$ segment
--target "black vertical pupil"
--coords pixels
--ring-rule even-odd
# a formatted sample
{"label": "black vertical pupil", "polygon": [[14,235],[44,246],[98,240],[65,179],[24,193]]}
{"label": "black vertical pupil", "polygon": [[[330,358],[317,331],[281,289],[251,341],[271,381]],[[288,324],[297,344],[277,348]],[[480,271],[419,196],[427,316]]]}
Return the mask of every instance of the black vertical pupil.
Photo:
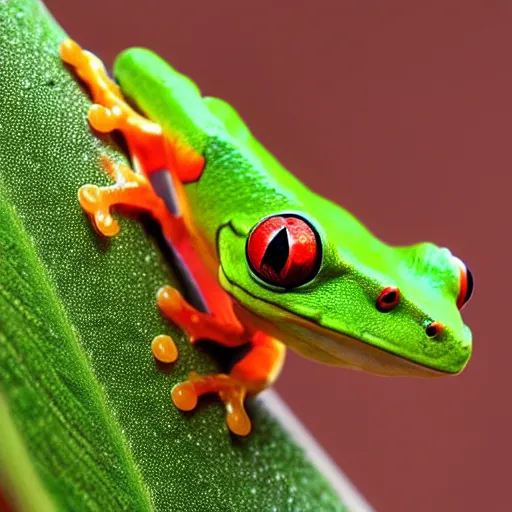
{"label": "black vertical pupil", "polygon": [[381,301],[387,304],[390,304],[396,301],[397,295],[396,291],[392,291],[387,293],[382,297]]}
{"label": "black vertical pupil", "polygon": [[271,268],[275,273],[279,275],[285,266],[289,256],[289,245],[287,228],[283,227],[274,237],[267,246],[266,250],[261,262],[262,267],[266,266]]}
{"label": "black vertical pupil", "polygon": [[464,303],[468,302],[471,297],[473,293],[474,285],[474,281],[473,276],[469,268],[466,265],[466,269],[467,287],[466,294],[464,298]]}

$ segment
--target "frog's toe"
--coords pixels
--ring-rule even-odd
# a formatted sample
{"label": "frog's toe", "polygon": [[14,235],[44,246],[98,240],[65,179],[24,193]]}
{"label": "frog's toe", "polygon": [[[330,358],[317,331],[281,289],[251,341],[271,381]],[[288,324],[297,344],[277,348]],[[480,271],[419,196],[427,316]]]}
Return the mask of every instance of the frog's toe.
{"label": "frog's toe", "polygon": [[164,286],[157,292],[157,303],[162,312],[175,323],[185,331],[189,340],[193,345],[198,339],[203,338],[201,329],[200,320],[201,315],[204,315],[187,303],[179,291],[175,288],[168,286]]}
{"label": "frog's toe", "polygon": [[95,228],[103,235],[110,237],[114,236],[119,232],[120,228],[118,223],[112,216],[110,212],[110,205],[104,200],[105,196],[102,189],[95,185],[85,185],[80,188],[78,194],[79,201],[82,208],[93,220]]}
{"label": "frog's toe", "polygon": [[172,363],[176,361],[178,357],[178,350],[174,341],[171,336],[165,335],[158,335],[153,339],[151,347],[154,357],[159,361],[163,363]]}
{"label": "frog's toe", "polygon": [[122,112],[118,107],[108,108],[99,104],[93,104],[90,108],[88,114],[88,121],[95,130],[101,133],[108,133],[121,127]]}
{"label": "frog's toe", "polygon": [[181,410],[188,411],[192,410],[196,407],[199,397],[205,394],[214,393],[218,395],[224,403],[227,411],[226,420],[227,425],[230,431],[235,434],[241,436],[245,436],[249,434],[251,430],[251,422],[245,410],[244,403],[247,392],[247,388],[244,383],[226,374],[220,374],[201,376],[196,373],[191,373],[188,380],[174,386],[172,393],[172,399],[177,408]]}
{"label": "frog's toe", "polygon": [[174,386],[171,393],[172,399],[177,408],[183,411],[189,411],[193,410],[196,406],[198,401],[198,396],[195,391],[193,383],[189,381],[183,382]]}
{"label": "frog's toe", "polygon": [[235,434],[241,436],[247,436],[250,432],[252,427],[251,422],[244,406],[244,402],[247,392],[247,388],[243,385],[239,384],[238,386],[234,386],[230,391],[220,393],[221,398],[225,404],[227,412],[226,421],[229,430]]}
{"label": "frog's toe", "polygon": [[60,56],[63,61],[68,64],[76,67],[81,65],[84,61],[84,51],[77,42],[70,39],[65,39],[60,45],[59,50]]}
{"label": "frog's toe", "polygon": [[227,424],[230,431],[237,435],[242,436],[247,436],[250,432],[252,427],[251,422],[243,405],[232,408],[228,412],[226,419]]}

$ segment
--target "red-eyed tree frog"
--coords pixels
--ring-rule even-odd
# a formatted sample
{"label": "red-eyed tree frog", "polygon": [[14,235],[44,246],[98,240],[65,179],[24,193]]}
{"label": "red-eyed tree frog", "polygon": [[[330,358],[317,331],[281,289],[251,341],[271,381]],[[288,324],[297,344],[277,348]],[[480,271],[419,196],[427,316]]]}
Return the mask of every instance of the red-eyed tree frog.
{"label": "red-eyed tree frog", "polygon": [[[134,169],[105,161],[106,169],[116,181],[111,187],[83,186],[79,192],[80,203],[102,235],[113,236],[120,229],[110,210],[119,203],[149,212],[160,223],[164,234],[198,286],[206,310],[197,310],[175,289],[165,286],[157,293],[157,302],[163,313],[186,332],[191,342],[207,338],[228,347],[237,347],[250,342],[250,349],[233,367],[229,374],[191,375],[189,380],[176,385],[171,393],[175,404],[182,410],[193,410],[200,395],[217,392],[228,408],[228,428],[240,435],[247,435],[252,427],[243,405],[247,393],[256,394],[274,382],[282,367],[286,345],[307,357],[328,364],[368,371],[379,375],[433,377],[460,373],[470,357],[472,342],[471,331],[463,322],[460,311],[472,295],[473,279],[468,267],[448,250],[429,243],[393,248],[373,236],[355,217],[337,205],[311,191],[288,171],[256,140],[234,109],[223,100],[202,96],[196,85],[151,51],[138,48],[128,50],[118,56],[113,69],[118,86],[108,76],[100,60],[73,41],[65,39],[60,47],[61,57],[88,86],[94,103],[87,114],[91,126],[100,133],[118,130],[124,135]],[[174,195],[173,207],[153,189],[151,177],[163,170],[168,173]],[[125,102],[125,97],[148,117],[144,117]]]}

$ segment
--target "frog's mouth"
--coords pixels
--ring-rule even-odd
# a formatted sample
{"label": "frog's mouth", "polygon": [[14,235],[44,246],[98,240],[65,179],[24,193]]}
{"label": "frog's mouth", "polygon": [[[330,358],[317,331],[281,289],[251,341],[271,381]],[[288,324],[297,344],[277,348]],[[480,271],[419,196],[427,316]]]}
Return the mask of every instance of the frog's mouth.
{"label": "frog's mouth", "polygon": [[[286,345],[305,357],[327,364],[361,370],[371,373],[384,376],[431,377],[454,375],[458,373],[436,369],[410,360],[405,357],[386,350],[341,332],[330,329],[312,321],[303,318],[275,304],[271,304],[275,313],[273,319],[267,319],[239,304],[251,301],[240,301],[236,295],[244,294],[253,300],[262,301],[262,299],[253,295],[242,287],[228,278],[225,272],[221,268],[220,277],[224,289],[235,298],[234,303],[237,317],[245,324],[250,326],[254,329],[261,330],[278,339],[286,340]],[[281,322],[278,317],[283,317]]]}
{"label": "frog's mouth", "polygon": [[236,315],[244,322],[264,331],[278,339],[286,339],[286,345],[306,357],[326,364],[360,370],[383,376],[432,377],[437,377],[457,374],[435,369],[409,360],[404,357],[385,350],[343,333],[329,329],[304,319],[286,311],[286,322],[293,327],[285,332],[279,327],[279,323],[265,319],[246,308],[235,303]]}

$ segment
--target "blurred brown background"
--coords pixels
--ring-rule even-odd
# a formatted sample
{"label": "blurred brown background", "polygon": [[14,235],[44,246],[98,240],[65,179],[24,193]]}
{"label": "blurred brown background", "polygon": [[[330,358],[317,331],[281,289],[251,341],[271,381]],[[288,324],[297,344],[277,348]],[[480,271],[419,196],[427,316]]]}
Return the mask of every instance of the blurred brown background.
{"label": "blurred brown background", "polygon": [[448,246],[471,266],[477,283],[476,295],[464,315],[474,334],[474,356],[467,369],[460,377],[435,380],[387,379],[321,366],[291,354],[276,388],[377,510],[399,512],[511,510],[510,481],[512,418],[510,403],[512,341],[508,325],[511,317],[510,238],[512,167],[512,3],[503,1],[436,0],[431,2],[318,0],[314,1],[171,1],[47,0],[46,4],[71,36],[110,63],[124,47],[142,45],[158,52],[199,83],[204,93],[225,98],[237,107],[257,136],[299,177],[317,191],[346,206],[387,242],[405,244],[426,240]]}

